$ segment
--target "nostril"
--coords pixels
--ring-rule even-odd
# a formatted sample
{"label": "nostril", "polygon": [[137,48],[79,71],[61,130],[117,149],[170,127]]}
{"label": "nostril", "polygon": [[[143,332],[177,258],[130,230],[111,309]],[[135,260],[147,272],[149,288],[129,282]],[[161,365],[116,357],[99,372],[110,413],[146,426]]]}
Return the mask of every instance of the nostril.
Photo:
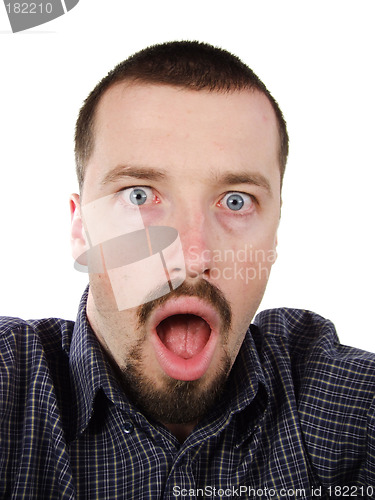
{"label": "nostril", "polygon": [[186,262],[186,275],[191,278],[195,278],[208,277],[210,276],[210,270],[208,266],[207,266],[203,263],[198,264],[196,263]]}

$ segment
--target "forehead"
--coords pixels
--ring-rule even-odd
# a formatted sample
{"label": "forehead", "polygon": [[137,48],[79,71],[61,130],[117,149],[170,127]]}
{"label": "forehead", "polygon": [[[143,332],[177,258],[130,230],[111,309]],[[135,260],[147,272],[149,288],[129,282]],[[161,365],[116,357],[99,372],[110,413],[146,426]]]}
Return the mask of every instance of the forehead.
{"label": "forehead", "polygon": [[277,126],[275,114],[271,105],[266,96],[258,91],[247,90],[227,92],[219,92],[202,90],[198,91],[166,85],[141,84],[122,82],[111,87],[104,93],[98,105],[95,120],[95,131],[102,134],[119,126],[126,127],[127,125],[143,129],[147,128],[151,122],[157,121],[160,126],[179,125],[178,130],[194,126],[198,122],[200,127],[209,126],[212,133],[226,132],[231,129],[235,132],[242,132],[253,124],[251,132],[264,132],[267,128],[270,133],[277,132]]}
{"label": "forehead", "polygon": [[122,163],[137,163],[152,168],[173,169],[176,173],[181,165],[186,169],[200,177],[207,171],[238,166],[242,168],[247,167],[257,170],[265,168],[278,168],[279,135],[275,113],[266,96],[257,91],[245,90],[225,93],[221,92],[196,91],[164,85],[121,83],[113,86],[105,92],[100,101],[95,115],[94,140],[94,151],[88,163],[87,176],[98,179],[100,175]]}

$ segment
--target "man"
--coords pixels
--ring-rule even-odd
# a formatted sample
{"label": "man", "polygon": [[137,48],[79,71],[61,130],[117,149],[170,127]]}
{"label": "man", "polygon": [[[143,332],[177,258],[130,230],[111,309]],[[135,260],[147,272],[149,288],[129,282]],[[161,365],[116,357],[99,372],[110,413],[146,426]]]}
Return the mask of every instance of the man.
{"label": "man", "polygon": [[90,284],[81,301],[76,323],[55,319],[32,321],[4,318],[1,325],[1,420],[0,489],[2,498],[221,498],[241,496],[247,498],[325,498],[348,495],[375,498],[373,394],[375,385],[374,355],[339,345],[332,323],[308,311],[280,309],[262,312],[249,327],[261,301],[276,253],[282,182],[288,150],[287,129],[279,107],[262,82],[242,62],[225,51],[194,42],[176,42],[147,48],[119,65],[98,84],[81,108],[76,127],[76,155],[80,194],[71,196],[73,254],[78,268],[89,271]]}

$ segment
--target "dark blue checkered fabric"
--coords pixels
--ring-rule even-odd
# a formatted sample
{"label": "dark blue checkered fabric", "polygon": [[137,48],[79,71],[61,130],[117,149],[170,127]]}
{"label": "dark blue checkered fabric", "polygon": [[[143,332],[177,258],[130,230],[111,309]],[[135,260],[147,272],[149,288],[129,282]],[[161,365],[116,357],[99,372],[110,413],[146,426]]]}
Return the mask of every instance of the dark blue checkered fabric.
{"label": "dark blue checkered fabric", "polygon": [[332,323],[308,311],[287,309],[276,309],[261,313],[250,328],[230,376],[224,397],[199,424],[183,445],[163,426],[149,420],[133,406],[121,389],[85,317],[87,291],[83,297],[76,322],[53,319],[27,321],[2,317],[0,324],[0,499],[105,499],[246,498],[333,498],[349,496],[375,499],[375,454],[374,431],[375,355],[340,345]]}

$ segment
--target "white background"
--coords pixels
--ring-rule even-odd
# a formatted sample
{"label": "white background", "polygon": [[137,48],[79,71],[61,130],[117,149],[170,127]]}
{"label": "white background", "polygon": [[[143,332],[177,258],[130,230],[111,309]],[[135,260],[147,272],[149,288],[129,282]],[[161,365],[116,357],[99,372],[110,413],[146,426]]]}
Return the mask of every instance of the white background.
{"label": "white background", "polygon": [[78,109],[89,91],[113,66],[137,50],[154,43],[178,39],[196,39],[226,48],[241,57],[261,78],[278,101],[287,119],[292,144],[283,195],[282,220],[279,233],[279,255],[261,308],[284,306],[311,309],[334,321],[342,342],[375,351],[375,329],[373,323],[375,268],[374,264],[375,116],[374,28],[375,6],[373,1],[242,0],[232,1],[180,1],[80,0],[79,4],[63,17],[23,33],[12,34],[4,7],[0,3],[0,218],[1,225],[0,260],[1,264],[0,314],[28,318],[55,316],[73,319],[88,276],[74,272],[69,243],[69,194],[78,190],[74,173],[73,132]]}

